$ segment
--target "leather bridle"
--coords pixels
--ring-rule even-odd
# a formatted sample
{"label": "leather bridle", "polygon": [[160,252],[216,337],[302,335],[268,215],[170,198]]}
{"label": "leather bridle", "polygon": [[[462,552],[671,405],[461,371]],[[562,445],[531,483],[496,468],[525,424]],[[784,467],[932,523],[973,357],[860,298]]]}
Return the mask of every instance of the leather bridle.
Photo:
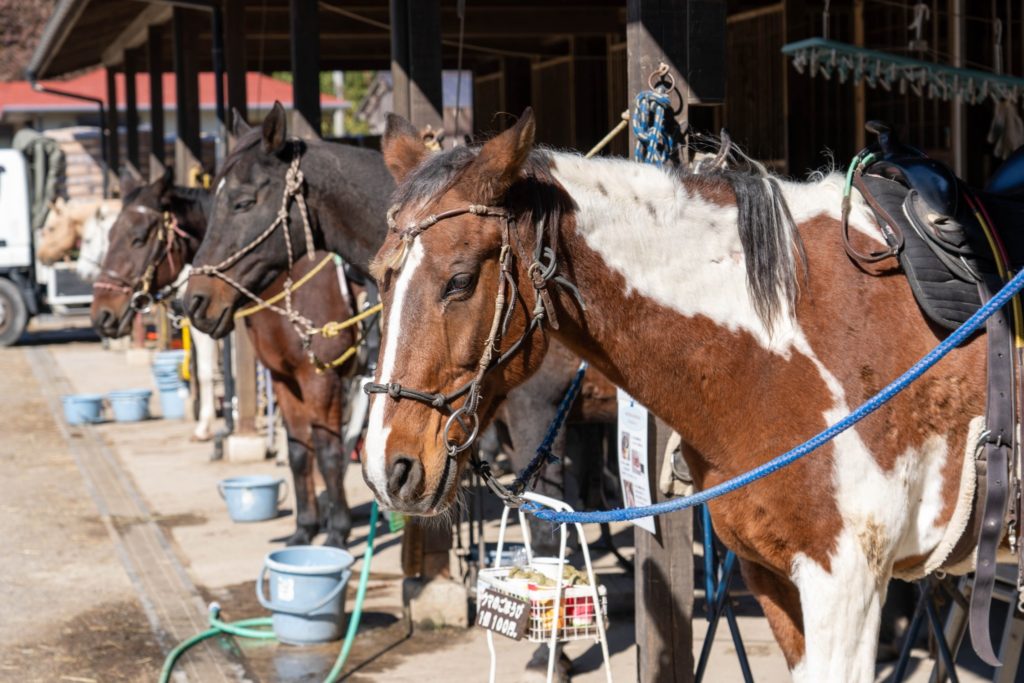
{"label": "leather bridle", "polygon": [[180,250],[181,267],[185,264],[185,251],[191,243],[197,241],[195,237],[181,228],[174,213],[168,210],[161,211],[144,205],[136,205],[127,209],[145,215],[155,216],[159,221],[157,230],[151,233],[147,240],[149,251],[144,261],[145,267],[142,274],[134,279],[126,277],[110,268],[103,269],[97,281],[93,283],[93,289],[104,289],[121,292],[130,295],[130,306],[132,310],[143,313],[148,312],[153,303],[163,300],[172,294],[178,287],[174,283],[154,293],[152,289],[153,281],[157,272],[164,261],[168,261],[172,271],[177,271],[174,252]]}
{"label": "leather bridle", "polygon": [[[499,352],[499,345],[507,332],[519,293],[512,271],[515,256],[510,236],[516,225],[515,217],[507,208],[474,204],[431,215],[400,230],[394,218],[398,207],[392,207],[388,212],[389,229],[400,233],[400,258],[404,258],[416,237],[442,221],[467,214],[497,218],[501,221],[501,245],[498,258],[500,271],[491,326],[473,377],[459,388],[447,393],[425,391],[404,387],[399,383],[367,383],[363,390],[368,394],[384,394],[393,400],[409,399],[423,403],[448,416],[443,432],[446,455],[445,466],[430,507],[435,507],[446,489],[453,461],[473,445],[479,433],[480,422],[478,412],[483,381],[488,373],[506,362],[521,349],[528,338],[548,320],[552,328],[558,329],[558,321],[548,285],[552,283],[569,290],[584,311],[585,306],[577,287],[559,273],[554,244],[546,245],[544,221],[537,222],[534,251],[526,272],[536,293],[535,305],[522,335],[503,352]],[[522,502],[519,494],[499,483],[487,464],[474,449],[471,453],[471,463],[488,487],[508,505],[517,506]],[[467,436],[460,444],[451,437],[451,430],[457,422]],[[457,409],[452,404],[464,395],[465,399]]]}

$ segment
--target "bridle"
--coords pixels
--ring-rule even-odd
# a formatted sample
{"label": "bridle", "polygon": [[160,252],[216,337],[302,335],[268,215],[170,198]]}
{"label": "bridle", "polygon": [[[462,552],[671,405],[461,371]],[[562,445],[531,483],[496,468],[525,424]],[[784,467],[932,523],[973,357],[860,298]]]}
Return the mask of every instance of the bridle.
{"label": "bridle", "polygon": [[[522,348],[527,339],[548,320],[553,329],[558,329],[558,321],[548,285],[552,283],[567,289],[585,311],[585,306],[577,287],[559,273],[554,240],[546,246],[544,220],[537,222],[534,250],[526,272],[537,295],[530,319],[521,336],[502,353],[498,348],[508,329],[519,293],[512,271],[513,261],[521,243],[517,240],[515,251],[512,247],[511,233],[517,226],[515,217],[507,208],[473,204],[429,216],[400,230],[395,220],[398,206],[388,210],[388,228],[400,234],[399,261],[407,253],[416,237],[442,221],[467,214],[497,218],[501,221],[501,245],[498,258],[500,270],[493,319],[474,376],[459,388],[447,393],[428,392],[404,387],[399,383],[367,383],[363,390],[368,394],[385,394],[393,400],[409,399],[426,404],[448,416],[443,432],[446,455],[444,470],[430,505],[434,508],[446,489],[451,468],[458,455],[473,445],[479,433],[480,422],[478,412],[483,381],[488,373],[505,363]],[[517,485],[511,490],[497,481],[489,466],[474,449],[471,453],[471,464],[488,487],[508,505],[517,506],[521,503],[522,486]],[[467,436],[460,444],[451,437],[451,430],[457,422]],[[453,403],[465,395],[465,400],[457,409]],[[522,262],[527,262],[526,255],[519,253]]]}
{"label": "bridle", "polygon": [[[218,278],[254,303],[258,309],[271,311],[287,319],[294,329],[311,364],[320,372],[325,372],[337,366],[338,360],[328,363],[317,357],[312,348],[312,338],[318,334],[329,336],[324,330],[331,326],[316,326],[313,321],[294,308],[293,301],[293,292],[298,288],[291,275],[296,259],[290,231],[290,212],[293,201],[298,208],[303,227],[307,258],[311,261],[315,260],[315,247],[312,227],[304,194],[305,178],[300,166],[303,146],[300,140],[293,139],[288,142],[292,150],[292,156],[285,178],[280,206],[274,221],[252,240],[232,253],[216,264],[193,267],[189,277],[205,276]],[[227,271],[268,239],[280,226],[283,230],[286,247],[288,268],[283,286],[283,307],[257,294],[229,275]],[[358,322],[362,320],[361,314],[345,322],[344,327],[334,326],[339,331],[354,321]]]}
{"label": "bridle", "polygon": [[130,306],[133,311],[144,313],[149,311],[153,303],[164,300],[180,287],[180,283],[175,282],[154,293],[152,289],[153,281],[161,265],[167,260],[173,273],[180,272],[175,259],[175,250],[181,250],[181,268],[185,265],[185,250],[197,239],[181,228],[174,213],[168,210],[161,211],[145,205],[136,205],[127,209],[144,215],[155,216],[159,221],[159,227],[153,234],[156,238],[148,237],[149,252],[144,260],[145,268],[141,276],[130,279],[109,268],[103,269],[93,288],[121,292],[130,296]]}

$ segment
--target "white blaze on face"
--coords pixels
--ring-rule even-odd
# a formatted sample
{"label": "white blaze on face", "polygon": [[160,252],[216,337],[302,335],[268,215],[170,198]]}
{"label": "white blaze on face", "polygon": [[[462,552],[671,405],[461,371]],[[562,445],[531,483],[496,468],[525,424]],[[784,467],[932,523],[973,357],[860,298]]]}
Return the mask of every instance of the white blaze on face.
{"label": "white blaze on face", "polygon": [[[410,247],[398,276],[388,314],[386,331],[381,341],[381,359],[378,382],[387,384],[394,381],[394,371],[402,339],[401,325],[406,295],[423,256],[423,246],[417,239]],[[382,500],[387,501],[386,446],[391,427],[384,423],[385,407],[390,398],[385,394],[373,394],[371,402],[364,455],[366,459],[364,470],[367,479],[373,484]]]}

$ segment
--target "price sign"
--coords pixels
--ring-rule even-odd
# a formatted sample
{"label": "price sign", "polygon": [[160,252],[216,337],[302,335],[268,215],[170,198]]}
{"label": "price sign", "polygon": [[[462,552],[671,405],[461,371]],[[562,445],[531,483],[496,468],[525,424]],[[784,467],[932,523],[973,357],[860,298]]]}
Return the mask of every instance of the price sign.
{"label": "price sign", "polygon": [[527,631],[529,616],[529,602],[525,599],[512,597],[498,592],[489,587],[482,587],[478,592],[476,625],[515,640],[523,639]]}

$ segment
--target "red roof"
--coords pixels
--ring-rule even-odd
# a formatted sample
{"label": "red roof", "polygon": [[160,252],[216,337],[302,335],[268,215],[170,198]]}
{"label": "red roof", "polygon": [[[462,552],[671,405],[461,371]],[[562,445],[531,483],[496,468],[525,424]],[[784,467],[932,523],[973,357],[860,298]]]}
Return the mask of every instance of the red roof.
{"label": "red roof", "polygon": [[[91,108],[88,103],[57,95],[33,90],[27,81],[0,82],[0,118],[7,111],[33,112],[56,111],[76,111]],[[250,108],[269,109],[277,100],[287,107],[292,103],[292,89],[291,84],[257,72],[251,72],[246,75],[248,103]],[[66,81],[41,81],[45,85],[70,92],[106,100],[106,72],[102,69],[98,69]],[[213,72],[199,73],[200,109],[215,109],[215,81]],[[136,93],[139,110],[149,110],[149,73],[138,73],[136,79]],[[175,74],[166,72],[163,76],[163,98],[165,109],[176,109]],[[321,105],[326,109],[336,109],[346,106],[344,100],[328,95],[321,94]],[[118,109],[125,109],[124,75],[119,72],[116,76]]]}

